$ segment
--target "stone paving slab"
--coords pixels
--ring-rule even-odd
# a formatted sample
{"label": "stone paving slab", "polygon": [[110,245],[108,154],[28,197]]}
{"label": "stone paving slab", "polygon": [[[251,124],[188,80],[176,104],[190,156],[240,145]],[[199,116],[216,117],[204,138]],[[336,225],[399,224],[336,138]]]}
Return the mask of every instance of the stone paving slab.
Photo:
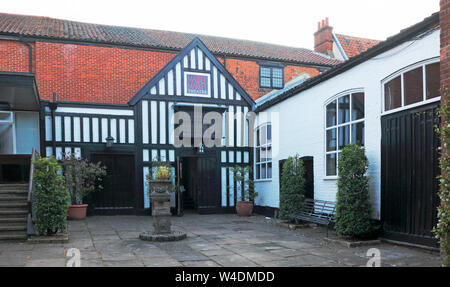
{"label": "stone paving slab", "polygon": [[0,242],[0,266],[65,266],[68,260],[67,251],[71,248],[77,248],[81,255],[81,266],[92,267],[117,267],[121,266],[134,267],[184,266],[197,267],[214,267],[219,266],[242,267],[267,266],[271,267],[344,266],[365,266],[369,258],[366,254],[369,248],[374,247],[381,251],[381,266],[440,266],[439,253],[384,243],[374,246],[348,248],[325,241],[326,229],[322,227],[316,227],[291,230],[278,226],[261,216],[242,218],[232,214],[220,215],[200,215],[187,213],[182,217],[172,217],[174,230],[184,231],[189,235],[186,240],[175,242],[147,242],[138,239],[139,233],[153,230],[152,218],[148,216],[95,216],[79,221],[69,221],[69,243],[51,243],[31,244],[27,242]]}

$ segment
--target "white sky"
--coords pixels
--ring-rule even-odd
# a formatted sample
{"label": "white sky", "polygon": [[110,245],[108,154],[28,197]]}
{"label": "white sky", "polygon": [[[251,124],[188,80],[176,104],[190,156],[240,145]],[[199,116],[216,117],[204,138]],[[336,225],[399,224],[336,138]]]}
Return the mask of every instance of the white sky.
{"label": "white sky", "polygon": [[317,29],[317,22],[327,16],[336,33],[382,40],[397,33],[402,29],[419,22],[439,10],[439,0],[289,0],[184,0],[50,0],[2,0],[0,7],[0,12],[44,16],[93,23],[176,31],[252,40],[313,49],[313,34]]}

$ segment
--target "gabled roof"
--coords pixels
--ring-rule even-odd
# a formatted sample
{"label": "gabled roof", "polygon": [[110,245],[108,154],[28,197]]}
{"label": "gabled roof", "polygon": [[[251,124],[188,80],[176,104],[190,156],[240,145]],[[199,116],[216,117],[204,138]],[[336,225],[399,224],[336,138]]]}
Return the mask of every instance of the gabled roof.
{"label": "gabled roof", "polygon": [[134,105],[141,99],[145,96],[151,94],[150,90],[158,84],[171,70],[175,69],[175,66],[179,63],[181,64],[186,56],[192,52],[190,51],[197,48],[202,51],[205,56],[218,71],[218,73],[222,75],[226,79],[227,83],[231,84],[236,91],[243,100],[253,109],[255,105],[254,101],[233,77],[208,49],[202,41],[198,38],[194,38],[194,40],[190,43],[182,50],[163,68],[148,82],[143,86],[129,102],[130,105]]}
{"label": "gabled roof", "polygon": [[255,111],[257,112],[262,111],[270,107],[317,85],[342,73],[358,65],[403,43],[410,40],[414,37],[436,28],[439,27],[439,11],[426,18],[421,22],[403,30],[399,33],[376,45],[364,52],[346,61],[341,64],[330,69],[325,72],[307,80],[286,90],[282,93],[275,97],[263,102],[262,104],[257,105]]}
{"label": "gabled roof", "polygon": [[194,38],[199,37],[205,44],[211,52],[222,55],[246,57],[322,66],[331,66],[339,64],[338,60],[328,58],[307,49],[290,47],[259,42],[193,34],[156,30],[94,24],[37,16],[32,16],[0,13],[0,34],[14,35],[33,38],[80,42],[129,46],[143,48],[165,49],[179,51],[191,42]]}
{"label": "gabled roof", "polygon": [[339,34],[335,34],[337,39],[339,42],[345,53],[348,58],[351,58],[355,56],[380,43],[381,41],[377,40],[373,40],[364,38],[350,36]]}

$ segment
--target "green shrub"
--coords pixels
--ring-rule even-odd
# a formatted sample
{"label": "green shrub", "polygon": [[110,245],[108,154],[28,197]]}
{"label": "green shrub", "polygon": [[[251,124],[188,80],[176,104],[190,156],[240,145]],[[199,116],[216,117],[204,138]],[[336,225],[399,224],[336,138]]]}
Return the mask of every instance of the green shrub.
{"label": "green shrub", "polygon": [[368,179],[365,175],[368,165],[368,161],[365,155],[365,149],[357,145],[349,145],[343,149],[340,155],[338,166],[338,186],[335,221],[335,228],[339,236],[348,236],[356,238],[364,238],[371,235],[373,228],[371,220],[371,207],[369,201]]}
{"label": "green shrub", "polygon": [[294,155],[296,156],[289,157],[283,165],[281,177],[280,206],[279,215],[280,219],[291,219],[291,216],[297,214],[301,209],[303,205],[305,196],[305,183],[306,181],[304,176],[305,172],[304,169],[303,162],[298,155]]}
{"label": "green shrub", "polygon": [[59,231],[66,231],[67,210],[69,206],[70,197],[65,185],[64,178],[61,174],[61,168],[58,164],[57,160],[53,157],[49,158],[41,158],[39,157],[33,161],[35,167],[34,171],[33,180],[35,187],[33,191],[34,215],[35,227],[39,234],[50,235],[54,234]]}
{"label": "green shrub", "polygon": [[[236,182],[237,186],[237,188],[243,191],[243,197],[244,201],[252,201],[258,196],[258,192],[255,191],[254,186],[254,182],[251,175],[252,171],[251,167],[249,166],[235,166],[235,167],[231,169],[234,174],[234,178]],[[241,199],[237,199],[237,201],[241,201]]]}
{"label": "green shrub", "polygon": [[[438,194],[440,198],[440,205],[438,208],[438,223],[434,230],[436,237],[440,243],[442,265],[446,267],[450,267],[450,193],[449,189],[450,183],[450,154],[449,150],[450,146],[450,103],[446,102],[441,108],[439,112],[442,119],[442,123],[440,128],[438,128],[438,132],[441,136],[442,141],[442,145],[440,161],[441,175],[439,176],[440,182],[440,190]],[[445,93],[444,97],[448,94]]]}

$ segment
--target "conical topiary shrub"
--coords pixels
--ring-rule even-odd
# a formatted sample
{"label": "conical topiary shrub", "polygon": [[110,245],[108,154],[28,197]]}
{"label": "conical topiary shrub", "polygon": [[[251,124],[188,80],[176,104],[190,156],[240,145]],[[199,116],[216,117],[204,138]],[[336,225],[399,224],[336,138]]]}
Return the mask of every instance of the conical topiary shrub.
{"label": "conical topiary shrub", "polygon": [[371,207],[369,201],[368,179],[365,175],[368,165],[368,161],[365,155],[365,149],[357,145],[349,145],[341,151],[338,166],[338,186],[336,210],[335,223],[335,228],[339,236],[349,236],[355,238],[364,238],[370,236],[373,230],[371,219]]}

